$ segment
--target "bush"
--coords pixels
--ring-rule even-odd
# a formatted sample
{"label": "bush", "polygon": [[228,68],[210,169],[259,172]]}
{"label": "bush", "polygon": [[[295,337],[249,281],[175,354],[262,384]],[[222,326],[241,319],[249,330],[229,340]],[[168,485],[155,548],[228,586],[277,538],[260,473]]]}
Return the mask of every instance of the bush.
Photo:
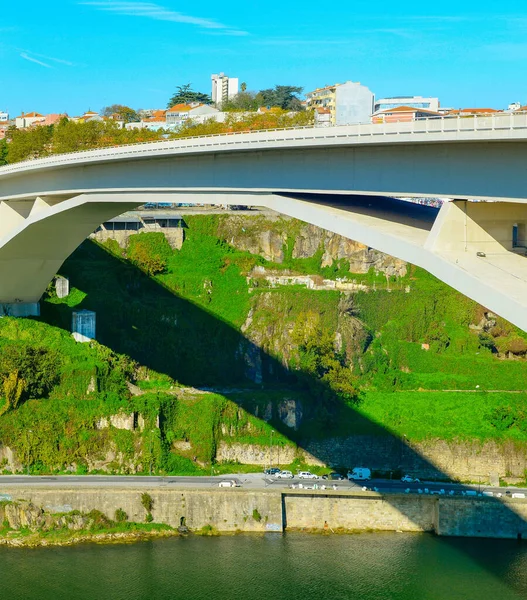
{"label": "bush", "polygon": [[151,512],[153,508],[154,502],[152,498],[149,494],[145,492],[141,496],[141,503],[147,513]]}
{"label": "bush", "polygon": [[500,353],[511,353],[517,355],[524,355],[527,351],[527,344],[526,340],[518,335],[513,334],[509,337],[496,341],[497,347]]}
{"label": "bush", "polygon": [[92,509],[87,515],[93,522],[92,528],[97,529],[101,529],[106,528],[112,525],[111,521],[105,514],[98,510]]}
{"label": "bush", "polygon": [[510,406],[504,407],[498,407],[492,410],[488,418],[491,424],[499,431],[505,431],[515,425],[516,421],[516,416]]}
{"label": "bush", "polygon": [[128,515],[123,509],[119,508],[115,511],[114,520],[118,523],[122,523],[127,521],[128,519]]}
{"label": "bush", "polygon": [[5,379],[10,373],[17,372],[24,383],[23,399],[32,398],[40,398],[46,396],[59,379],[59,369],[61,362],[60,357],[57,352],[45,348],[21,345],[7,345],[2,348],[0,359],[0,376]]}
{"label": "bush", "polygon": [[131,262],[151,276],[165,272],[170,258],[172,254],[172,250],[163,233],[142,233],[131,237],[129,241],[128,256]]}

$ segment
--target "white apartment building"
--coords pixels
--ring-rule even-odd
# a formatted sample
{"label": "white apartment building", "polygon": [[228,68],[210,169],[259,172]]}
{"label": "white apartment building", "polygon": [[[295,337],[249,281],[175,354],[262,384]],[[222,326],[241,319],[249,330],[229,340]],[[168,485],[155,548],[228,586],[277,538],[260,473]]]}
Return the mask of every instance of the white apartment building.
{"label": "white apartment building", "polygon": [[5,123],[9,121],[9,115],[7,111],[0,111],[0,123]]}
{"label": "white apartment building", "polygon": [[315,111],[315,123],[320,126],[333,125],[345,125],[355,123],[366,123],[370,121],[374,105],[374,95],[367,87],[357,82],[348,81],[342,84],[329,85],[315,90],[306,94],[306,107]]}
{"label": "white apartment building", "polygon": [[24,128],[28,128],[32,126],[36,122],[44,120],[44,115],[36,112],[31,112],[29,113],[23,113],[15,119],[15,124],[18,129]]}
{"label": "white apartment building", "polygon": [[423,109],[436,112],[439,112],[440,103],[438,98],[434,97],[410,96],[398,96],[396,97],[390,97],[377,99],[375,103],[374,112],[376,113],[381,111],[390,110],[403,106],[418,109]]}
{"label": "white apartment building", "polygon": [[213,103],[219,106],[223,103],[233,98],[238,94],[239,88],[239,79],[229,77],[223,73],[211,75],[212,85],[212,91],[211,95]]}
{"label": "white apartment building", "polygon": [[209,118],[214,118],[218,120],[216,117],[221,114],[219,110],[211,106],[194,102],[196,103],[184,104],[178,104],[166,111],[166,124],[167,128],[175,128],[183,125],[186,121],[191,120],[195,122],[202,122]]}

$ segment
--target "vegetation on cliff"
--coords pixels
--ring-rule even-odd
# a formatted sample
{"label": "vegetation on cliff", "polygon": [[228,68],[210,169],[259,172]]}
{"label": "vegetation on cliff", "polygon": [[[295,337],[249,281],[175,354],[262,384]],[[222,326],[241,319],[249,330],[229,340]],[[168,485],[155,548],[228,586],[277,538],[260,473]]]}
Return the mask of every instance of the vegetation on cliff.
{"label": "vegetation on cliff", "polygon": [[177,531],[168,525],[150,522],[138,523],[129,521],[125,511],[117,508],[113,520],[97,509],[85,513],[75,510],[64,513],[51,513],[25,500],[7,501],[0,501],[0,544],[31,547],[57,545],[68,545],[90,541],[101,543],[124,542],[136,541],[147,538],[174,535],[178,535]]}
{"label": "vegetation on cliff", "polygon": [[[88,240],[71,256],[60,271],[71,280],[72,292],[59,300],[50,286],[39,320],[0,318],[0,442],[15,451],[20,471],[30,464],[31,472],[76,471],[208,473],[222,443],[305,447],[309,440],[356,434],[403,437],[418,441],[434,438],[525,441],[526,335],[413,266],[397,277],[383,258],[361,249],[366,266],[373,260],[385,271],[351,272],[360,259],[328,256],[328,239],[320,236],[319,246],[298,251],[305,226],[294,220],[257,217],[249,222],[222,216],[186,216],[186,238],[181,250],[172,250],[161,233],[137,234],[124,250],[112,239],[103,246]],[[268,273],[307,274],[335,281],[342,278],[360,281],[368,288],[354,293],[328,289],[313,290],[297,285],[270,285],[263,276],[254,284],[255,266]],[[83,308],[97,311],[97,343],[77,344],[69,334],[72,309]],[[254,241],[257,237],[268,245],[260,251]],[[10,458],[4,453],[4,469]]]}

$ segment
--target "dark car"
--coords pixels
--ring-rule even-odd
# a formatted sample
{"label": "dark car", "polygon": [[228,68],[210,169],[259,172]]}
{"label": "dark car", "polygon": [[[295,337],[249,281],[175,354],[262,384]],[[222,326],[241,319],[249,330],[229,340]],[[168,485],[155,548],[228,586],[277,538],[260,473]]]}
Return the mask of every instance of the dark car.
{"label": "dark car", "polygon": [[264,473],[266,475],[270,475],[272,476],[277,474],[281,472],[281,469],[273,467],[265,470]]}
{"label": "dark car", "polygon": [[330,480],[334,480],[341,481],[345,480],[345,477],[340,474],[341,473],[335,472],[333,472],[329,474],[327,478]]}

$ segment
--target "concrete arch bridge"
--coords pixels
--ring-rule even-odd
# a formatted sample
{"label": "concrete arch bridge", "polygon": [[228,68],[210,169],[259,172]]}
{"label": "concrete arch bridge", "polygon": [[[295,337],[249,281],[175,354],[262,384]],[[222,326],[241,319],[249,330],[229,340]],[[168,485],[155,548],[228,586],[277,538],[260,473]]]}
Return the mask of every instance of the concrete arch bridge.
{"label": "concrete arch bridge", "polygon": [[[141,144],[52,156],[0,168],[0,304],[14,314],[29,314],[66,258],[100,223],[147,202],[180,202],[263,206],[321,227],[417,265],[527,331],[527,115],[506,115],[498,117],[426,120],[418,122],[269,131],[212,136]],[[432,197],[449,199],[440,210],[393,199],[388,196]]]}

